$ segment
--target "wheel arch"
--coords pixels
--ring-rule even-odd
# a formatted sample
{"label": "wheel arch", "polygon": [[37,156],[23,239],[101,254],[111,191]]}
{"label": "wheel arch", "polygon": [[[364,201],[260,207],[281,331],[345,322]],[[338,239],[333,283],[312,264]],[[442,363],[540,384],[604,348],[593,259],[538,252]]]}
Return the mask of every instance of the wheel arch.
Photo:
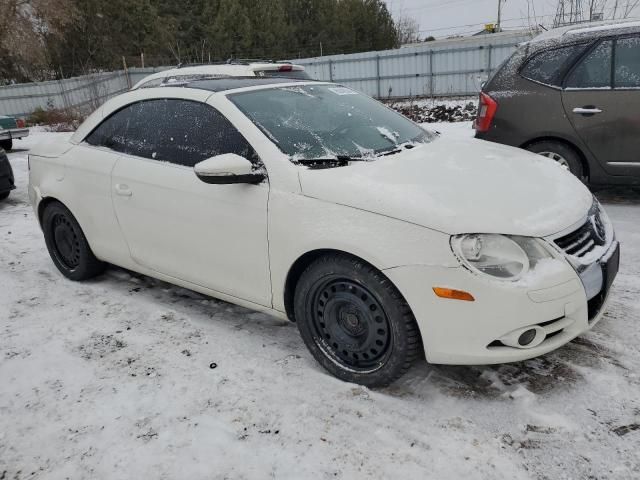
{"label": "wheel arch", "polygon": [[48,196],[42,198],[39,203],[37,209],[37,214],[39,223],[41,228],[44,227],[42,223],[44,212],[47,206],[53,203],[59,203],[66,207],[66,205],[55,197]]}
{"label": "wheel arch", "polygon": [[403,297],[405,302],[404,296],[398,287],[386,276],[382,270],[373,263],[362,257],[347,251],[333,248],[323,248],[309,251],[303,254],[296,259],[290,267],[285,280],[284,291],[284,299],[285,313],[290,321],[295,322],[294,305],[295,289],[302,274],[306,268],[319,258],[326,255],[337,254],[348,256],[375,268],[388,279]]}
{"label": "wheel arch", "polygon": [[582,165],[585,178],[589,180],[591,176],[591,168],[588,160],[582,149],[577,146],[574,142],[558,136],[548,135],[550,136],[541,136],[530,140],[520,145],[520,148],[527,150],[531,146],[537,143],[546,142],[554,142],[562,144],[574,151],[577,155]]}

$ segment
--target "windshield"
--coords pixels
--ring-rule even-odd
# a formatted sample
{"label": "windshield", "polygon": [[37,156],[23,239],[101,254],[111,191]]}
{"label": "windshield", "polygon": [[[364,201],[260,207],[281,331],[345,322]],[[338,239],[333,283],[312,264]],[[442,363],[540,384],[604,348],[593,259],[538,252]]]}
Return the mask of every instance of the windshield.
{"label": "windshield", "polygon": [[344,87],[332,84],[313,84],[251,91],[230,95],[230,100],[262,130],[283,152],[291,156],[293,161],[345,157],[356,158],[373,157],[397,150],[402,146],[410,146],[431,141],[434,136],[406,118],[367,96]]}

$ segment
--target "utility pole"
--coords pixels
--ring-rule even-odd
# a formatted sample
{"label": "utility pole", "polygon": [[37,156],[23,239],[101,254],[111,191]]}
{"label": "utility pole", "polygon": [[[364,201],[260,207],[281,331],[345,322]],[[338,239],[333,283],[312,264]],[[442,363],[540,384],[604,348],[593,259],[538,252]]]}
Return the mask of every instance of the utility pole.
{"label": "utility pole", "polygon": [[498,0],[498,13],[496,31],[498,33],[502,31],[501,27],[502,11],[502,7],[503,1],[507,1],[505,0]]}

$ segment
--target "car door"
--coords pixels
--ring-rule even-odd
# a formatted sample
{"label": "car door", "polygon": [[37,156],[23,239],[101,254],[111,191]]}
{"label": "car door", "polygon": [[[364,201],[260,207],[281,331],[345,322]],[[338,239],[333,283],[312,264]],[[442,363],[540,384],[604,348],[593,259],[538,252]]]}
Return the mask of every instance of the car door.
{"label": "car door", "polygon": [[640,41],[638,37],[624,37],[616,39],[607,39],[600,42],[578,63],[565,79],[563,93],[563,104],[567,115],[574,129],[606,171],[613,175],[640,175]]}
{"label": "car door", "polygon": [[100,123],[71,153],[65,157],[64,184],[67,185],[64,200],[81,225],[95,255],[103,260],[119,264],[126,264],[129,258],[128,248],[117,222],[111,198],[111,173],[122,151],[122,134],[126,128],[130,113],[129,109],[124,108]]}
{"label": "car door", "polygon": [[135,118],[127,132],[129,147],[113,169],[112,180],[115,211],[134,261],[145,268],[219,292],[265,306],[271,305],[267,234],[267,207],[269,188],[267,181],[259,185],[210,185],[199,180],[193,170],[195,164],[219,154],[236,153],[255,162],[259,160],[250,145],[225,117],[209,105],[189,100],[173,99],[157,99],[138,103]]}

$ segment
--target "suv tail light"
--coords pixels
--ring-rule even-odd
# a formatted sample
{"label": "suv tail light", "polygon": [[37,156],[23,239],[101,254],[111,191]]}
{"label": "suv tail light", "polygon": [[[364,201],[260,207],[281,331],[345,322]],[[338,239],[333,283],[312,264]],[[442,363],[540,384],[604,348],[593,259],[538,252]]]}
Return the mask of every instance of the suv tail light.
{"label": "suv tail light", "polygon": [[292,65],[283,65],[279,67],[278,71],[283,72],[289,72],[293,71],[293,69]]}
{"label": "suv tail light", "polygon": [[476,132],[487,132],[490,128],[498,108],[498,103],[486,93],[481,92],[480,95],[478,114],[475,125]]}
{"label": "suv tail light", "polygon": [[16,122],[17,128],[25,128],[25,121],[22,119],[16,119]]}

